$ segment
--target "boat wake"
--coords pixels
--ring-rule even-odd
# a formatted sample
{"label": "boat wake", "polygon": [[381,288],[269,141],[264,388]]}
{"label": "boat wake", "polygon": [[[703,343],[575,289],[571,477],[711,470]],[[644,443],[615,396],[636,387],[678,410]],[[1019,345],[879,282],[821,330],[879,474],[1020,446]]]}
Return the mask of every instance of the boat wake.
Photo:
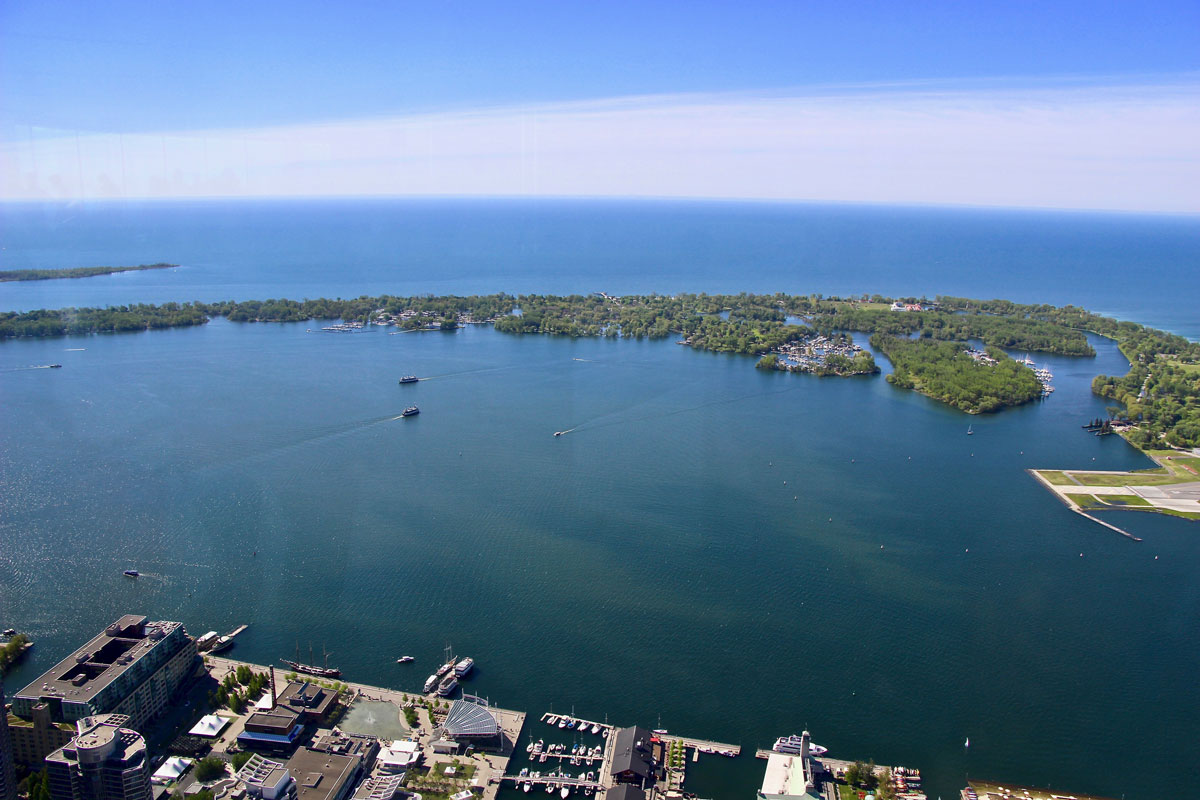
{"label": "boat wake", "polygon": [[555,437],[581,430],[592,431],[615,426],[660,419],[693,412],[709,408],[744,402],[748,400],[793,392],[799,390],[802,386],[767,392],[757,392],[730,398],[714,400],[682,408],[658,412],[636,417],[619,418],[601,422],[604,418],[622,412],[613,412],[564,430],[555,432]]}

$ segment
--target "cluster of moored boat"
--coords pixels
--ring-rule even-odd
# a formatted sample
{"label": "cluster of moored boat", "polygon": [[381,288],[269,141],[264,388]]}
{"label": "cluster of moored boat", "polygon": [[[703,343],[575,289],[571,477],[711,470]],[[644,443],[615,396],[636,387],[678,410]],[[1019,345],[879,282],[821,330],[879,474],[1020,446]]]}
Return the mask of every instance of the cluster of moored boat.
{"label": "cluster of moored boat", "polygon": [[[553,793],[555,788],[559,788],[560,797],[566,798],[575,790],[581,790],[584,795],[591,796],[594,790],[590,783],[595,781],[596,777],[595,773],[591,771],[574,776],[562,770],[549,772],[544,774],[537,771],[531,772],[527,766],[520,771],[518,783],[524,792],[529,793],[535,784],[545,782],[545,793]],[[581,785],[573,783],[566,783],[555,779],[569,779],[587,783],[588,785]]]}
{"label": "cluster of moored boat", "polygon": [[452,694],[458,687],[458,679],[464,677],[472,671],[475,662],[470,656],[457,661],[453,658],[449,659],[433,674],[428,677],[424,685],[424,693],[436,692],[439,696],[446,697]]}
{"label": "cluster of moored boat", "polygon": [[322,327],[321,330],[328,332],[352,332],[364,329],[364,323],[355,321],[353,322],[344,322]]}
{"label": "cluster of moored boat", "polygon": [[547,746],[543,740],[539,739],[538,741],[529,743],[526,748],[526,752],[530,754],[531,759],[544,763],[549,756],[553,756],[568,759],[572,765],[579,766],[585,762],[590,766],[594,761],[603,757],[603,748],[598,745],[588,748],[587,746],[576,743],[568,753],[564,744],[553,743]]}
{"label": "cluster of moored boat", "polygon": [[565,715],[557,715],[551,714],[546,719],[547,724],[554,725],[561,729],[570,729],[593,734],[603,734],[604,738],[608,736],[608,728],[597,723],[590,723],[586,720],[575,718]]}

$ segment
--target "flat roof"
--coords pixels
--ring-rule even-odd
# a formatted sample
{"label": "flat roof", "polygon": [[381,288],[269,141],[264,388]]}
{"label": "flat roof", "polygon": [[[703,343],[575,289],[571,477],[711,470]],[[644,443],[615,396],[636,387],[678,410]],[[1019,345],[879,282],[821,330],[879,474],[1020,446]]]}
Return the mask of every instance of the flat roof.
{"label": "flat roof", "polygon": [[345,785],[356,773],[362,760],[356,756],[345,756],[301,748],[289,759],[286,765],[297,783],[297,800],[332,800],[341,793]]}
{"label": "flat roof", "polygon": [[293,710],[277,707],[271,711],[255,711],[247,717],[244,727],[248,730],[253,726],[258,729],[263,729],[255,732],[284,734],[292,730],[299,722],[299,716]]}
{"label": "flat roof", "polygon": [[798,798],[813,797],[808,791],[812,778],[810,762],[798,755],[781,754],[772,752],[769,757],[766,770],[759,796],[772,797],[794,797]]}
{"label": "flat roof", "polygon": [[169,634],[183,623],[163,621],[150,622],[148,617],[139,615],[124,615],[20,691],[14,697],[32,698],[53,697],[71,702],[88,703],[99,693],[160,643]]}

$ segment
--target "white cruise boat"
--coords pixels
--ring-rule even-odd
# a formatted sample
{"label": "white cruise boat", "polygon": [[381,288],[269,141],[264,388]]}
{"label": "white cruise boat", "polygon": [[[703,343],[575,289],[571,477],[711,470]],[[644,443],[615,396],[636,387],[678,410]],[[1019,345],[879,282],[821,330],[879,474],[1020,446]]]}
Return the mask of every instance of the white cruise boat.
{"label": "white cruise boat", "polygon": [[460,678],[465,676],[470,673],[474,666],[474,660],[470,657],[466,657],[456,664],[453,669],[455,676]]}

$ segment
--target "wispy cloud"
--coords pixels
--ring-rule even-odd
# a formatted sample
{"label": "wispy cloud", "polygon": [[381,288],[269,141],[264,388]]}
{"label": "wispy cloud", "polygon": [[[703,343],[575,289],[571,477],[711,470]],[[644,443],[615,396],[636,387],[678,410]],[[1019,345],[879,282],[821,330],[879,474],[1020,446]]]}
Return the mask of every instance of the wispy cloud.
{"label": "wispy cloud", "polygon": [[1200,80],[1193,78],[1145,85],[938,89],[925,86],[840,88],[800,94],[650,96],[532,106],[495,108],[266,128],[126,134],[32,131],[1,146],[0,193],[5,199],[313,195],[578,195],[714,197],[992,205],[1200,213]]}

